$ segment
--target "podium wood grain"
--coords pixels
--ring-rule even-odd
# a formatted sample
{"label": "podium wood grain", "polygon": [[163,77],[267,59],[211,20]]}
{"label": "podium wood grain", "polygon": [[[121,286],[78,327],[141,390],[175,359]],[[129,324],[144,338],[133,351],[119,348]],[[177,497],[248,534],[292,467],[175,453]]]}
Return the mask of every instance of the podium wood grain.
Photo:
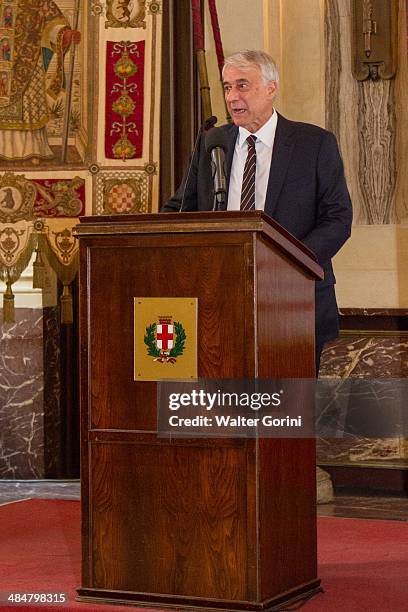
{"label": "podium wood grain", "polygon": [[271,439],[159,439],[156,434],[156,383],[133,381],[133,297],[198,297],[198,369],[200,378],[314,377],[314,280],[321,271],[309,253],[264,213],[243,213],[141,215],[137,217],[85,218],[77,230],[80,242],[81,399],[81,450],[83,571],[79,599],[84,600],[236,610],[267,610],[317,589],[315,486],[315,445],[313,440]]}

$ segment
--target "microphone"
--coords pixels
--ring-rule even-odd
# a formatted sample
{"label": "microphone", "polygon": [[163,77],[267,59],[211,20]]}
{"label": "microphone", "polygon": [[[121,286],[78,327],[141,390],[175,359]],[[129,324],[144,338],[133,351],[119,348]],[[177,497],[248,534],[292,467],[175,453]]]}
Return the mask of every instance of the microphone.
{"label": "microphone", "polygon": [[212,116],[206,119],[199,129],[197,135],[194,146],[193,151],[189,165],[185,183],[184,184],[183,192],[180,207],[178,212],[183,212],[184,206],[186,191],[191,172],[192,167],[195,155],[197,150],[201,135],[211,129],[216,124],[218,120],[216,116]]}
{"label": "microphone", "polygon": [[228,149],[228,139],[225,131],[220,128],[213,128],[206,133],[205,138],[205,144],[206,150],[211,156],[212,174],[214,182],[214,205],[213,210],[217,211],[226,210],[226,204],[227,184],[225,170],[225,154]]}
{"label": "microphone", "polygon": [[214,127],[218,120],[216,116],[211,116],[210,118],[206,119],[201,129],[204,133]]}

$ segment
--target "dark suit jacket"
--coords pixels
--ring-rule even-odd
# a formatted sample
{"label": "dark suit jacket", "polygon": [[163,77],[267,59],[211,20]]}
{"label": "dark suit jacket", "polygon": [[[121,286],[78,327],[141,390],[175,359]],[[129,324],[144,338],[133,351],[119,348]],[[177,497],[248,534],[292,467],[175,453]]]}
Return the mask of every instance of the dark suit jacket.
{"label": "dark suit jacket", "polygon": [[[335,136],[329,132],[314,125],[290,121],[279,115],[277,125],[265,203],[265,212],[272,217],[314,252],[324,271],[324,280],[316,283],[316,344],[321,344],[338,336],[338,316],[334,289],[335,279],[332,268],[331,259],[350,236],[352,217],[352,207],[344,176],[343,166]],[[178,211],[183,199],[183,211],[211,210],[213,206],[213,186],[210,157],[205,150],[203,137],[192,160],[187,182],[187,174],[175,195],[164,204],[162,212]],[[227,132],[229,144],[226,160],[226,174],[229,179],[238,128],[234,125],[226,125],[221,128]]]}

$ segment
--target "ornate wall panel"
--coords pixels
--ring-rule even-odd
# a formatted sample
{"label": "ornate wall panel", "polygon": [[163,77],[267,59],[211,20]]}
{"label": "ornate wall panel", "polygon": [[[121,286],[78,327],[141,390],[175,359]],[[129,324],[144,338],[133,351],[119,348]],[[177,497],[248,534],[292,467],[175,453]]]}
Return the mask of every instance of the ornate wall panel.
{"label": "ornate wall panel", "polygon": [[[78,248],[71,231],[82,215],[154,211],[158,210],[162,1],[148,0],[7,0],[0,3],[0,190],[0,325],[2,329],[2,360],[0,365],[2,437],[0,455],[0,477],[22,478],[60,475],[65,459],[57,456],[71,444],[62,438],[76,427],[75,386],[75,308],[71,288],[78,269]],[[25,281],[30,260],[33,267],[30,289]],[[30,307],[31,293],[35,296],[35,307]],[[11,363],[15,366],[12,377],[8,369]]]}
{"label": "ornate wall panel", "polygon": [[[97,214],[123,213],[139,211],[149,212],[158,210],[159,183],[161,45],[162,2],[142,0],[130,2],[113,0],[105,2],[94,3],[93,13],[99,15],[98,31],[99,69],[100,76],[97,132],[104,136],[97,141],[95,162],[90,169],[93,175],[93,198],[92,213]],[[122,183],[124,171],[127,177],[131,174],[133,182],[129,184]],[[113,183],[115,172],[121,173],[115,189]],[[99,203],[102,183],[103,203]]]}
{"label": "ornate wall panel", "polygon": [[396,219],[395,191],[396,183],[396,130],[394,80],[383,80],[375,81],[369,80],[359,83],[358,116],[357,124],[359,148],[359,170],[358,175],[362,198],[362,208],[357,222],[368,224],[384,224],[395,223]]}
{"label": "ornate wall panel", "polygon": [[[0,278],[8,284],[5,305],[6,321],[14,318],[12,287],[27,264],[33,250],[42,251],[64,285],[72,280],[73,274],[63,268],[76,264],[76,248],[70,236],[72,221],[64,223],[56,219],[73,219],[85,214],[125,213],[158,210],[161,32],[161,2],[142,0],[114,0],[85,2],[80,0],[16,0],[0,4],[0,24],[4,42],[0,58],[0,230]],[[109,169],[108,175],[102,174],[102,206],[96,205],[97,174]],[[18,236],[12,228],[16,221],[23,223]],[[22,249],[22,231],[27,239]]]}
{"label": "ornate wall panel", "polygon": [[328,128],[335,132],[339,140],[344,161],[347,179],[352,198],[356,224],[388,224],[396,222],[396,146],[396,134],[397,126],[395,114],[396,101],[393,81],[368,81],[358,82],[352,77],[351,56],[351,33],[350,4],[348,0],[326,0],[325,34],[326,42],[326,120]]}

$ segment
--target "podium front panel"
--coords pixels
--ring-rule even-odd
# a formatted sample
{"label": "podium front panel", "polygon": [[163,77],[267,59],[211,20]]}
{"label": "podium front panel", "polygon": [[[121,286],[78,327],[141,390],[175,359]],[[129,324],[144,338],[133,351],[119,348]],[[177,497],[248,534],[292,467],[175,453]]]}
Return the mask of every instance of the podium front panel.
{"label": "podium front panel", "polygon": [[134,381],[133,306],[135,297],[194,297],[198,299],[198,375],[202,378],[250,378],[308,372],[295,355],[282,370],[287,350],[294,346],[301,361],[307,363],[313,351],[313,282],[302,267],[262,239],[257,231],[191,231],[154,232],[155,218],[149,220],[148,231],[80,236],[81,405],[82,571],[81,599],[135,602],[155,605],[242,610],[267,610],[273,605],[317,588],[315,548],[313,471],[314,459],[313,441],[285,441],[249,439],[166,439],[157,437],[157,383]]}

